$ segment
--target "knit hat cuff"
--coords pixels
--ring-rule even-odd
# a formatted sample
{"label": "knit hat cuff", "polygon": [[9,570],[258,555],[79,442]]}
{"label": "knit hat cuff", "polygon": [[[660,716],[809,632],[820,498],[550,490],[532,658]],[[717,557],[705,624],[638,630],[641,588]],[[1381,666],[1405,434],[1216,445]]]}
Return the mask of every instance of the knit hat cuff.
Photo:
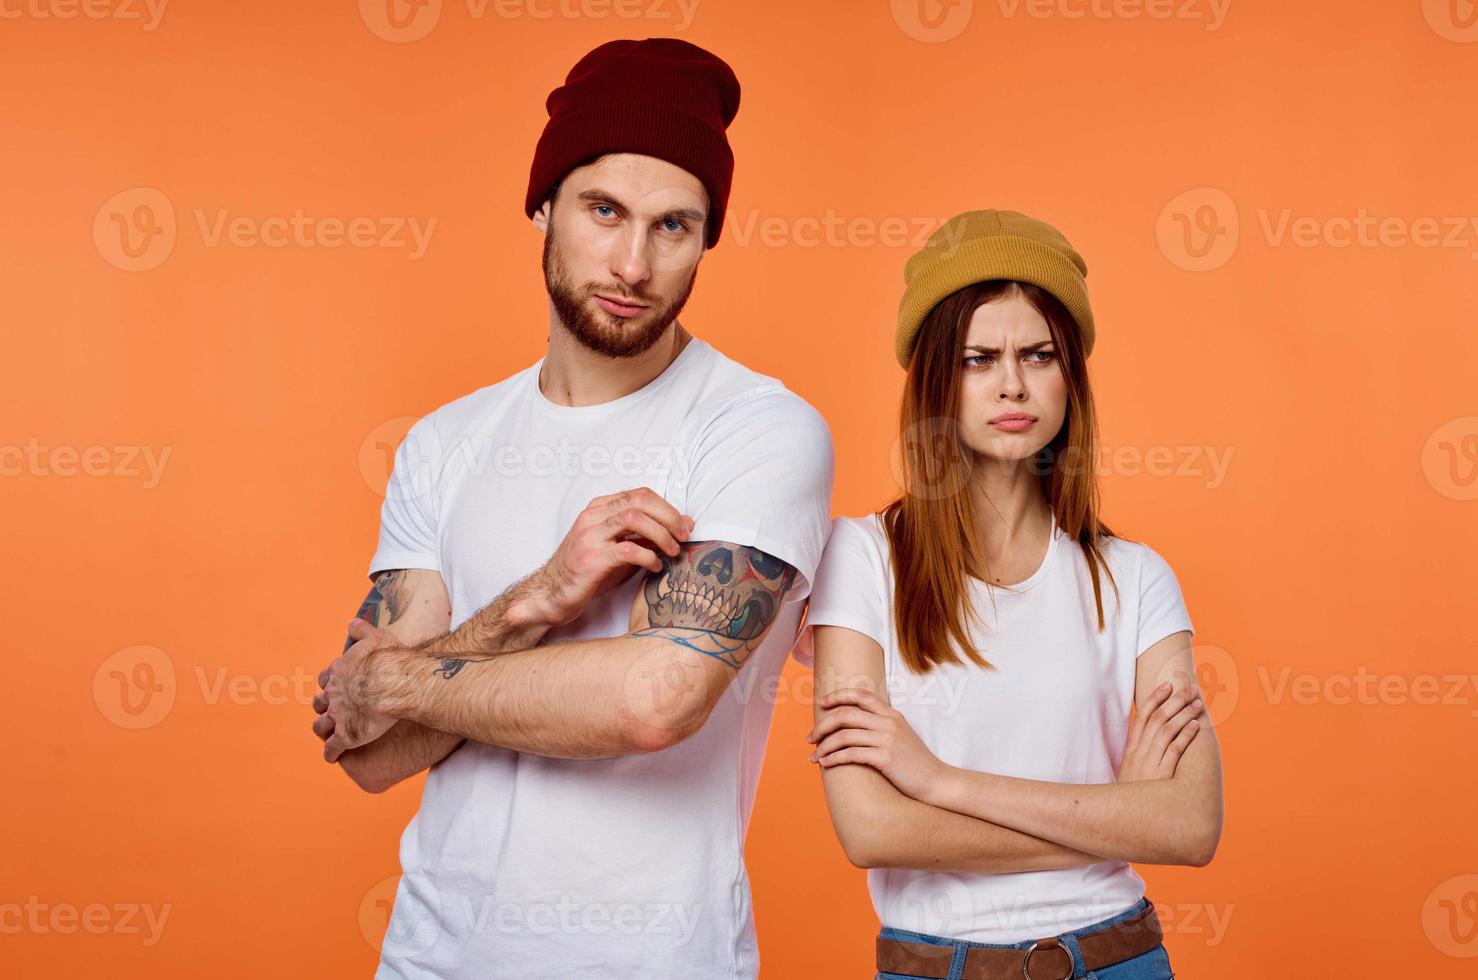
{"label": "knit hat cuff", "polygon": [[[702,182],[710,200],[705,242],[709,249],[717,243],[724,219],[722,209],[729,195],[734,159],[726,137],[710,124],[671,105],[652,102],[621,102],[562,112],[550,120],[540,138],[534,157],[548,170],[531,181],[526,200],[526,214],[531,217],[545,201],[553,187],[572,170],[594,156],[626,152],[661,158],[691,173]],[[557,156],[557,148],[564,150],[564,156]]]}
{"label": "knit hat cuff", "polygon": [[967,240],[955,245],[942,245],[933,250],[919,253],[906,266],[907,285],[899,309],[900,324],[895,353],[901,365],[907,369],[923,320],[938,303],[958,290],[975,283],[998,279],[1005,279],[1031,283],[1056,296],[1071,313],[1081,329],[1086,354],[1093,347],[1094,327],[1085,278],[1076,265],[1058,248],[1030,238],[1003,234]]}

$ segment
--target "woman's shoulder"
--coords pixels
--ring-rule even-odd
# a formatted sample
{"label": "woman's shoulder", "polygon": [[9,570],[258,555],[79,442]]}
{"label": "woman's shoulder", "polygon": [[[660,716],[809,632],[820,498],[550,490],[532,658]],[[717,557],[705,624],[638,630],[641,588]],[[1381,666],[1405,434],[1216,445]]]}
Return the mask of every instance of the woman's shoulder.
{"label": "woman's shoulder", "polygon": [[1173,574],[1168,561],[1154,548],[1142,540],[1104,535],[1100,535],[1100,549],[1112,570],[1152,578]]}
{"label": "woman's shoulder", "polygon": [[862,549],[880,556],[886,556],[889,552],[888,538],[881,513],[874,513],[855,517],[840,516],[833,518],[830,541],[834,541],[839,548]]}
{"label": "woman's shoulder", "polygon": [[850,564],[860,562],[879,569],[886,568],[889,553],[887,537],[879,514],[869,514],[857,517],[839,516],[832,519],[824,562],[834,565],[844,563]]}
{"label": "woman's shoulder", "polygon": [[841,516],[834,517],[832,521],[833,533],[841,532],[850,535],[860,535],[880,540],[886,540],[886,536],[882,522],[883,518],[880,512],[855,517]]}

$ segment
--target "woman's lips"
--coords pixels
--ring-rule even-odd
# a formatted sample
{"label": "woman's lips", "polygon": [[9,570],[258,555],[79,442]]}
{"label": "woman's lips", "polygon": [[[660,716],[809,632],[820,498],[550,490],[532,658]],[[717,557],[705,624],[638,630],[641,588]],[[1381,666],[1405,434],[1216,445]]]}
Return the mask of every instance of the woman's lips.
{"label": "woman's lips", "polygon": [[1034,425],[1037,420],[1031,419],[1006,419],[998,421],[993,421],[989,423],[993,426],[1007,431],[1016,432],[1024,431]]}
{"label": "woman's lips", "polygon": [[644,305],[627,304],[611,300],[597,294],[595,298],[598,304],[605,310],[614,315],[625,318],[635,317],[647,309]]}

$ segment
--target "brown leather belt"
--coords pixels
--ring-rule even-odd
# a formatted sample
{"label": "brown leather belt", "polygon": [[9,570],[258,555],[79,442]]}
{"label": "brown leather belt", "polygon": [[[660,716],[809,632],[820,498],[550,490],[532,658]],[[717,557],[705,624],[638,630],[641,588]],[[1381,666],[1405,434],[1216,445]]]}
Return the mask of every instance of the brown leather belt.
{"label": "brown leather belt", "polygon": [[[1012,949],[971,947],[967,949],[961,980],[1067,980],[1074,976],[1074,962],[1068,947],[1056,936],[1036,940],[1029,949]],[[1097,931],[1076,937],[1088,971],[1094,971],[1149,952],[1163,943],[1163,933],[1152,902],[1141,913],[1132,918]],[[879,936],[877,940],[877,969],[882,972],[942,980],[948,977],[954,951],[953,945],[935,945],[894,940]]]}

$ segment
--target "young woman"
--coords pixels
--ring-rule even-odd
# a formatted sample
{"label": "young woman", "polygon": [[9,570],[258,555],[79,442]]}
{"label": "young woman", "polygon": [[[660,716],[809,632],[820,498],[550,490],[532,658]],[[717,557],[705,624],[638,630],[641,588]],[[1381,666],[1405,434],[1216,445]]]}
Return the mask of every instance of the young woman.
{"label": "young woman", "polygon": [[1205,866],[1216,849],[1223,823],[1219,750],[1195,684],[1190,622],[1173,571],[1154,550],[1111,533],[1098,515],[1094,408],[1085,365],[1095,337],[1082,258],[1055,228],[1014,211],[978,211],[951,218],[907,264],[896,351],[907,372],[899,441],[904,492],[878,515],[838,519],[815,580],[800,655],[814,651],[817,696],[811,741],[836,831],[851,862],[864,869],[882,929],[877,942],[878,977],[1159,980],[1173,976],[1155,910],[1130,862]]}

